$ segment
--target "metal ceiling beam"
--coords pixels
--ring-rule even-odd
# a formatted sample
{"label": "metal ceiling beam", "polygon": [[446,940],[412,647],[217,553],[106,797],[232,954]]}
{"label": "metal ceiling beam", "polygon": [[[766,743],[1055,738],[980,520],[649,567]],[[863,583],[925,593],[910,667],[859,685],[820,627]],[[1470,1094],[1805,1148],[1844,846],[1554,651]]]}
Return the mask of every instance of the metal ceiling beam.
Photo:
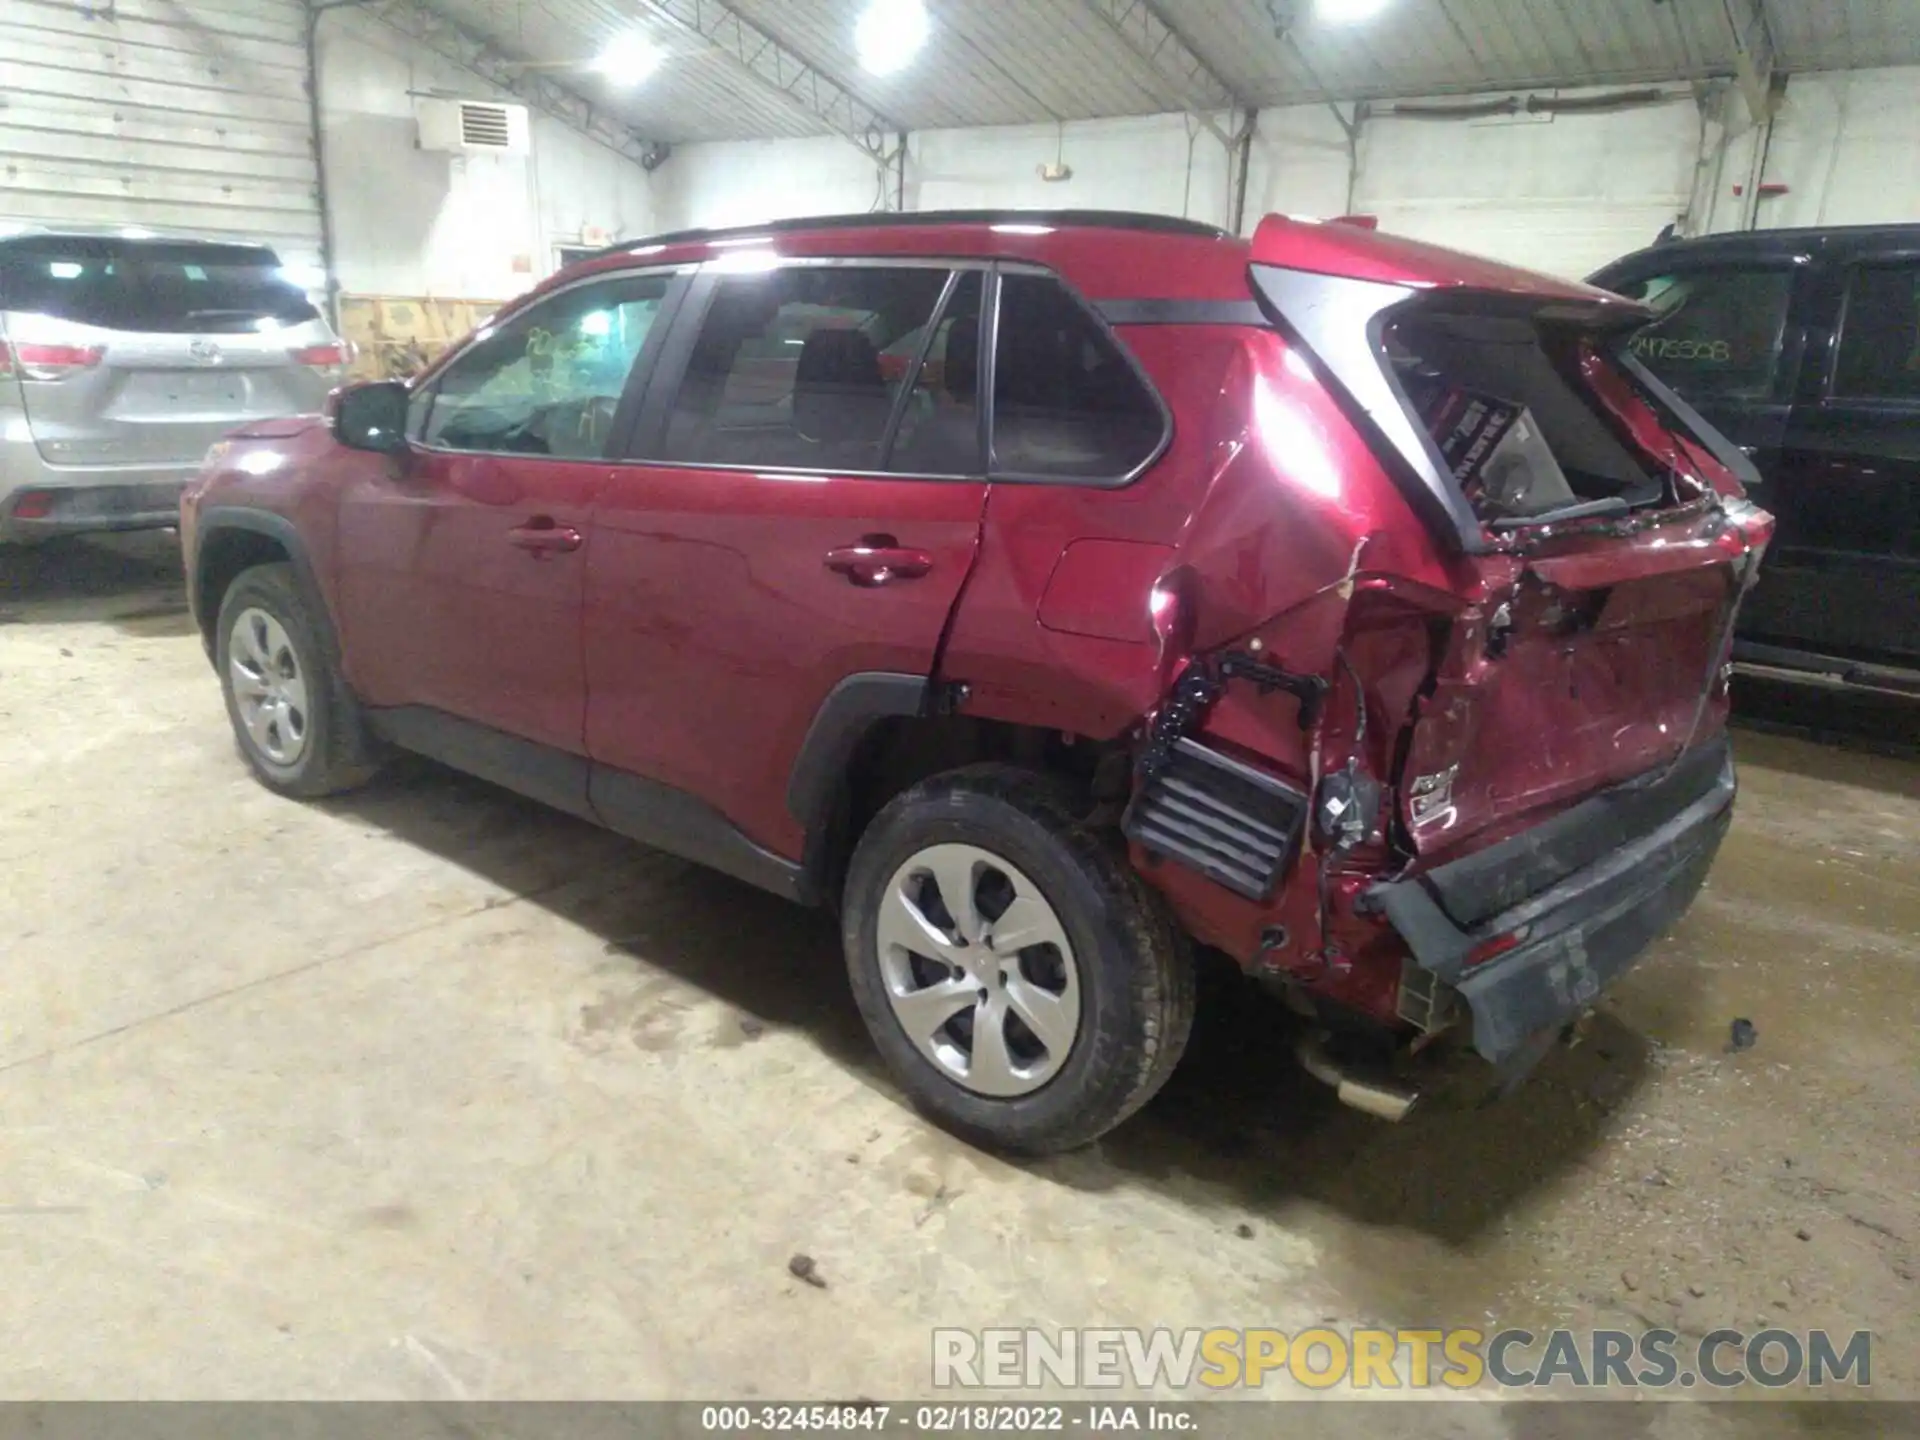
{"label": "metal ceiling beam", "polygon": [[[1181,107],[1191,113],[1227,149],[1229,162],[1227,220],[1236,233],[1243,223],[1253,135],[1258,107],[1204,60],[1148,0],[1085,0],[1089,8],[1136,54],[1174,86]],[[1238,124],[1231,132],[1216,122],[1212,114],[1223,111],[1238,111]]]}
{"label": "metal ceiling beam", "polygon": [[[1195,52],[1181,34],[1161,16],[1149,0],[1085,0],[1090,9],[1136,53],[1179,88],[1183,107],[1202,111],[1251,110],[1255,106]],[[1223,143],[1230,143],[1223,134]]]}
{"label": "metal ceiling beam", "polygon": [[801,113],[848,140],[884,169],[899,159],[895,144],[906,129],[781,43],[771,34],[719,0],[645,0],[647,8],[701,39],[733,60],[741,69]]}
{"label": "metal ceiling beam", "polygon": [[1763,0],[1721,0],[1735,52],[1736,73],[1749,113],[1757,124],[1772,116],[1774,104],[1772,83],[1776,51]]}
{"label": "metal ceiling beam", "polygon": [[374,0],[362,7],[366,13],[430,51],[517,98],[534,109],[650,171],[664,161],[670,151],[665,144],[645,138],[577,92],[506,55],[477,34],[422,0]]}

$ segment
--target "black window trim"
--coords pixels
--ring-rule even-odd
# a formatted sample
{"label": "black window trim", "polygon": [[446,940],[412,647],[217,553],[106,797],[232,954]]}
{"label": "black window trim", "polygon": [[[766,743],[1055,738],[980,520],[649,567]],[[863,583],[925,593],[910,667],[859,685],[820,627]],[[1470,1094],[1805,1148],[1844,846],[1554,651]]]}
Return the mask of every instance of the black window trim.
{"label": "black window trim", "polygon": [[[483,457],[563,463],[606,464],[632,431],[646,386],[686,292],[693,267],[683,264],[599,271],[540,294],[528,302],[499,315],[473,332],[455,349],[443,356],[417,385],[425,401],[416,419],[410,418],[408,440],[409,450],[426,455]],[[598,456],[572,457],[531,455],[522,451],[461,449],[427,444],[422,438],[429,427],[443,378],[469,353],[504,326],[513,324],[562,296],[591,285],[621,284],[660,276],[669,282],[657,316],[627,376],[608,436]]]}
{"label": "black window trim", "polygon": [[1863,270],[1904,269],[1914,274],[1916,285],[1920,285],[1920,255],[1908,250],[1880,254],[1868,253],[1850,257],[1839,265],[1841,284],[1830,359],[1820,393],[1821,406],[1846,406],[1891,413],[1909,413],[1920,408],[1920,396],[1863,395],[1842,393],[1838,387],[1847,331],[1852,309],[1855,280]]}
{"label": "black window trim", "polygon": [[[643,452],[663,448],[668,417],[721,280],[740,273],[724,259],[701,263],[678,314],[670,344],[649,377],[635,420],[619,451],[609,457],[614,465],[657,469],[714,471],[750,474],[824,476],[835,478],[984,484],[989,476],[983,465],[969,472],[830,469],[793,465],[723,463],[650,457]],[[987,336],[989,303],[997,298],[991,257],[861,255],[857,256],[782,256],[757,274],[799,267],[942,269],[950,272],[929,318],[928,337],[935,331],[963,274],[970,271],[983,273],[980,383],[991,380]],[[920,349],[884,432],[888,448],[881,453],[884,464],[907,397],[918,380],[931,338]],[[983,436],[976,455],[983,459],[987,453]],[[977,410],[983,418],[989,407],[982,401]]]}

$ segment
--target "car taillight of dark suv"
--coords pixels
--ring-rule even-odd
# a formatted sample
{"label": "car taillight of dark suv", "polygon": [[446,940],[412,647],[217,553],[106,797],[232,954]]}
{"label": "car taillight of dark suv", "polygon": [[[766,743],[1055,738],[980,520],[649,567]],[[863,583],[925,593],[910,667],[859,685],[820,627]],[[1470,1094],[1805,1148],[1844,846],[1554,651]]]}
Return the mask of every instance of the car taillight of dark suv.
{"label": "car taillight of dark suv", "polygon": [[1143,216],[1030,213],[866,216],[664,236],[576,265],[497,318],[416,382],[348,388],[325,417],[258,424],[230,436],[182,504],[189,588],[245,759],[274,790],[309,797],[362,781],[388,745],[424,753],[804,903],[838,907],[854,995],[902,1087],[943,1123],[993,1146],[1043,1152],[1092,1140],[1152,1096],[1185,1047],[1194,1004],[1193,946],[1213,947],[1297,1002],[1303,1060],[1353,1104],[1397,1119],[1416,1095],[1404,1063],[1416,1040],[1449,1031],[1516,1076],[1691,902],[1729,822],[1735,784],[1724,730],[1728,636],[1772,525],[1741,493],[1746,462],[1631,356],[1644,308],[1605,293],[1348,227],[1266,219],[1250,243],[1192,223]]}

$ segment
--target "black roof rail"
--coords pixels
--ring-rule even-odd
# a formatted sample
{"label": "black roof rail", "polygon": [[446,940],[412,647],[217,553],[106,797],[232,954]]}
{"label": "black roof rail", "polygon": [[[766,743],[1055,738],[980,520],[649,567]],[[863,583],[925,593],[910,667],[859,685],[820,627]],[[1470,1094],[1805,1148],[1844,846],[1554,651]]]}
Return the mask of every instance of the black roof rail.
{"label": "black roof rail", "polygon": [[627,253],[643,247],[706,242],[725,238],[822,230],[891,228],[913,226],[965,225],[1037,225],[1134,230],[1217,239],[1229,238],[1228,233],[1216,226],[1173,216],[1136,212],[1097,210],[1015,210],[942,210],[903,212],[878,212],[790,218],[749,225],[715,228],[694,228],[623,241],[581,257],[575,264]]}

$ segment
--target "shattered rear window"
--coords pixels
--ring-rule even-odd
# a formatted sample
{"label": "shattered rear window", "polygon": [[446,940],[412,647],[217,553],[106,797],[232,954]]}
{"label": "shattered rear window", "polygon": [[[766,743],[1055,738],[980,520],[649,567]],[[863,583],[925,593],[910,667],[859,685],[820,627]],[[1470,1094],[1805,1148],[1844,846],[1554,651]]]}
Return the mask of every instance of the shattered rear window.
{"label": "shattered rear window", "polygon": [[1395,378],[1478,517],[1486,521],[1540,515],[1583,502],[1615,499],[1630,507],[1659,500],[1665,492],[1659,476],[1604,419],[1577,370],[1580,345],[1592,335],[1534,318],[1423,308],[1389,322],[1382,337]]}

